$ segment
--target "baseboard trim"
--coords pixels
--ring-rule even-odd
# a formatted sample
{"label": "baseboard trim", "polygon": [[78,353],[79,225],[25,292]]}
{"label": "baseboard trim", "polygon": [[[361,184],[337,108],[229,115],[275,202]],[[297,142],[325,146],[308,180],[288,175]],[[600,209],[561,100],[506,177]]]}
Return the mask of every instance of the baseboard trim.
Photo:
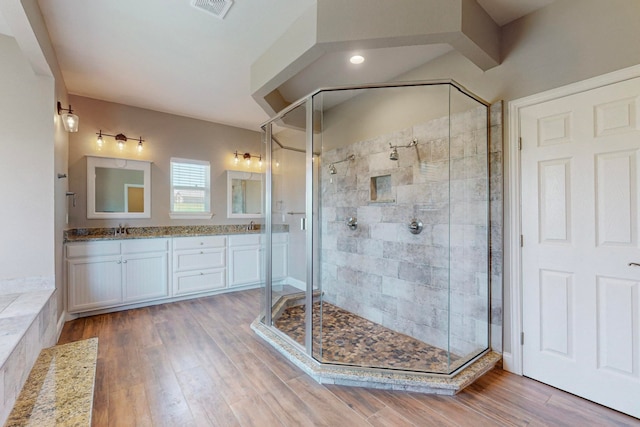
{"label": "baseboard trim", "polygon": [[57,343],[61,335],[62,330],[67,319],[68,314],[65,309],[59,317],[57,322],[57,326],[56,343]]}
{"label": "baseboard trim", "polygon": [[503,352],[502,354],[503,370],[519,375],[521,375],[521,373],[517,370],[518,366],[514,362],[513,356],[511,352]]}

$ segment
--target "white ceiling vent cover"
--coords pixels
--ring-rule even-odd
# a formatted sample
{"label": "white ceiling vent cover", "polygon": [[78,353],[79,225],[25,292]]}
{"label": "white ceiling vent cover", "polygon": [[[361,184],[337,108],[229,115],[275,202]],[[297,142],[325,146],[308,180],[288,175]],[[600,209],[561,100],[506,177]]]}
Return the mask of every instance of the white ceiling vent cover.
{"label": "white ceiling vent cover", "polygon": [[223,19],[226,14],[233,4],[233,0],[192,0],[191,5],[196,8],[204,11],[215,16],[220,19]]}

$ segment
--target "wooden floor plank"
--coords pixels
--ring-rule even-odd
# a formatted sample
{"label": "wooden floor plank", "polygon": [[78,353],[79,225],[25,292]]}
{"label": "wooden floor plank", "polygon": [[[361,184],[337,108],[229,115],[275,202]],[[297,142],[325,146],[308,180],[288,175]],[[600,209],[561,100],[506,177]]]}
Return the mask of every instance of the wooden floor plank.
{"label": "wooden floor plank", "polygon": [[372,416],[386,407],[386,405],[372,394],[368,389],[359,387],[346,387],[331,385],[326,385],[325,387],[341,400],[345,402],[349,407],[361,415],[365,419]]}
{"label": "wooden floor plank", "polygon": [[325,421],[325,425],[332,426],[342,425],[354,427],[355,426],[365,426],[370,424],[354,410],[349,408],[347,404],[339,399],[332,393],[323,386],[317,383],[307,376],[302,376],[287,382],[300,399],[308,405],[317,417]]}
{"label": "wooden floor plank", "polygon": [[153,424],[147,400],[145,389],[143,384],[138,384],[128,388],[119,390],[110,394],[109,398],[110,406],[116,409],[109,414],[109,421],[108,426],[113,427],[151,427]]}
{"label": "wooden floor plank", "polygon": [[225,400],[216,382],[211,378],[206,370],[201,367],[198,367],[187,370],[183,370],[176,375],[195,420],[200,424],[224,427],[234,427],[240,425],[231,408]]}
{"label": "wooden floor plank", "polygon": [[392,408],[398,413],[411,422],[417,425],[424,426],[455,426],[456,424],[432,409],[427,405],[423,405],[418,401],[411,398],[411,393],[405,392],[398,392],[381,390],[377,390],[373,392],[376,397],[388,406]]}
{"label": "wooden floor plank", "polygon": [[408,421],[407,419],[401,416],[395,411],[391,410],[389,407],[386,407],[381,410],[370,416],[367,420],[370,424],[376,427],[413,427],[418,426],[423,424],[418,424],[418,425]]}
{"label": "wooden floor plank", "polygon": [[241,400],[233,404],[232,408],[242,427],[285,426],[276,413],[274,413],[268,404],[263,401],[260,397],[256,395]]}
{"label": "wooden floor plank", "polygon": [[625,415],[530,379],[495,369],[455,396],[438,396],[318,384],[253,333],[249,326],[260,310],[262,295],[260,290],[251,290],[78,319],[66,323],[59,340],[61,344],[95,336],[99,339],[92,425],[97,426],[280,426],[469,426],[478,427],[501,426],[640,426],[640,420]]}

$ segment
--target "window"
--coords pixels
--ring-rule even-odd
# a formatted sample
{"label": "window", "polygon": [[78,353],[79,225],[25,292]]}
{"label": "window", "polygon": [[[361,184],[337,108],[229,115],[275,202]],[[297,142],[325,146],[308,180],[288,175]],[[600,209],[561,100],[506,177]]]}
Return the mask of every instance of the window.
{"label": "window", "polygon": [[210,162],[176,158],[171,158],[171,207],[170,218],[186,218],[190,219],[211,218],[210,197]]}

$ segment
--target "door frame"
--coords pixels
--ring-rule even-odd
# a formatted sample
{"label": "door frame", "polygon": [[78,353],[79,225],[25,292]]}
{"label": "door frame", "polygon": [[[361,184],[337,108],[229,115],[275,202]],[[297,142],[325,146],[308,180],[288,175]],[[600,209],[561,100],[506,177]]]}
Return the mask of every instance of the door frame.
{"label": "door frame", "polygon": [[504,212],[505,216],[504,259],[505,286],[509,289],[510,327],[510,335],[503,338],[510,343],[511,352],[503,351],[503,366],[505,370],[519,375],[523,375],[523,347],[521,342],[523,329],[522,319],[523,311],[522,255],[521,244],[522,225],[521,208],[521,155],[519,147],[520,133],[520,120],[521,110],[530,106],[576,94],[612,84],[640,77],[640,65],[636,65],[582,81],[521,98],[508,102],[508,137],[504,146],[505,158],[509,160],[505,165],[505,203]]}

